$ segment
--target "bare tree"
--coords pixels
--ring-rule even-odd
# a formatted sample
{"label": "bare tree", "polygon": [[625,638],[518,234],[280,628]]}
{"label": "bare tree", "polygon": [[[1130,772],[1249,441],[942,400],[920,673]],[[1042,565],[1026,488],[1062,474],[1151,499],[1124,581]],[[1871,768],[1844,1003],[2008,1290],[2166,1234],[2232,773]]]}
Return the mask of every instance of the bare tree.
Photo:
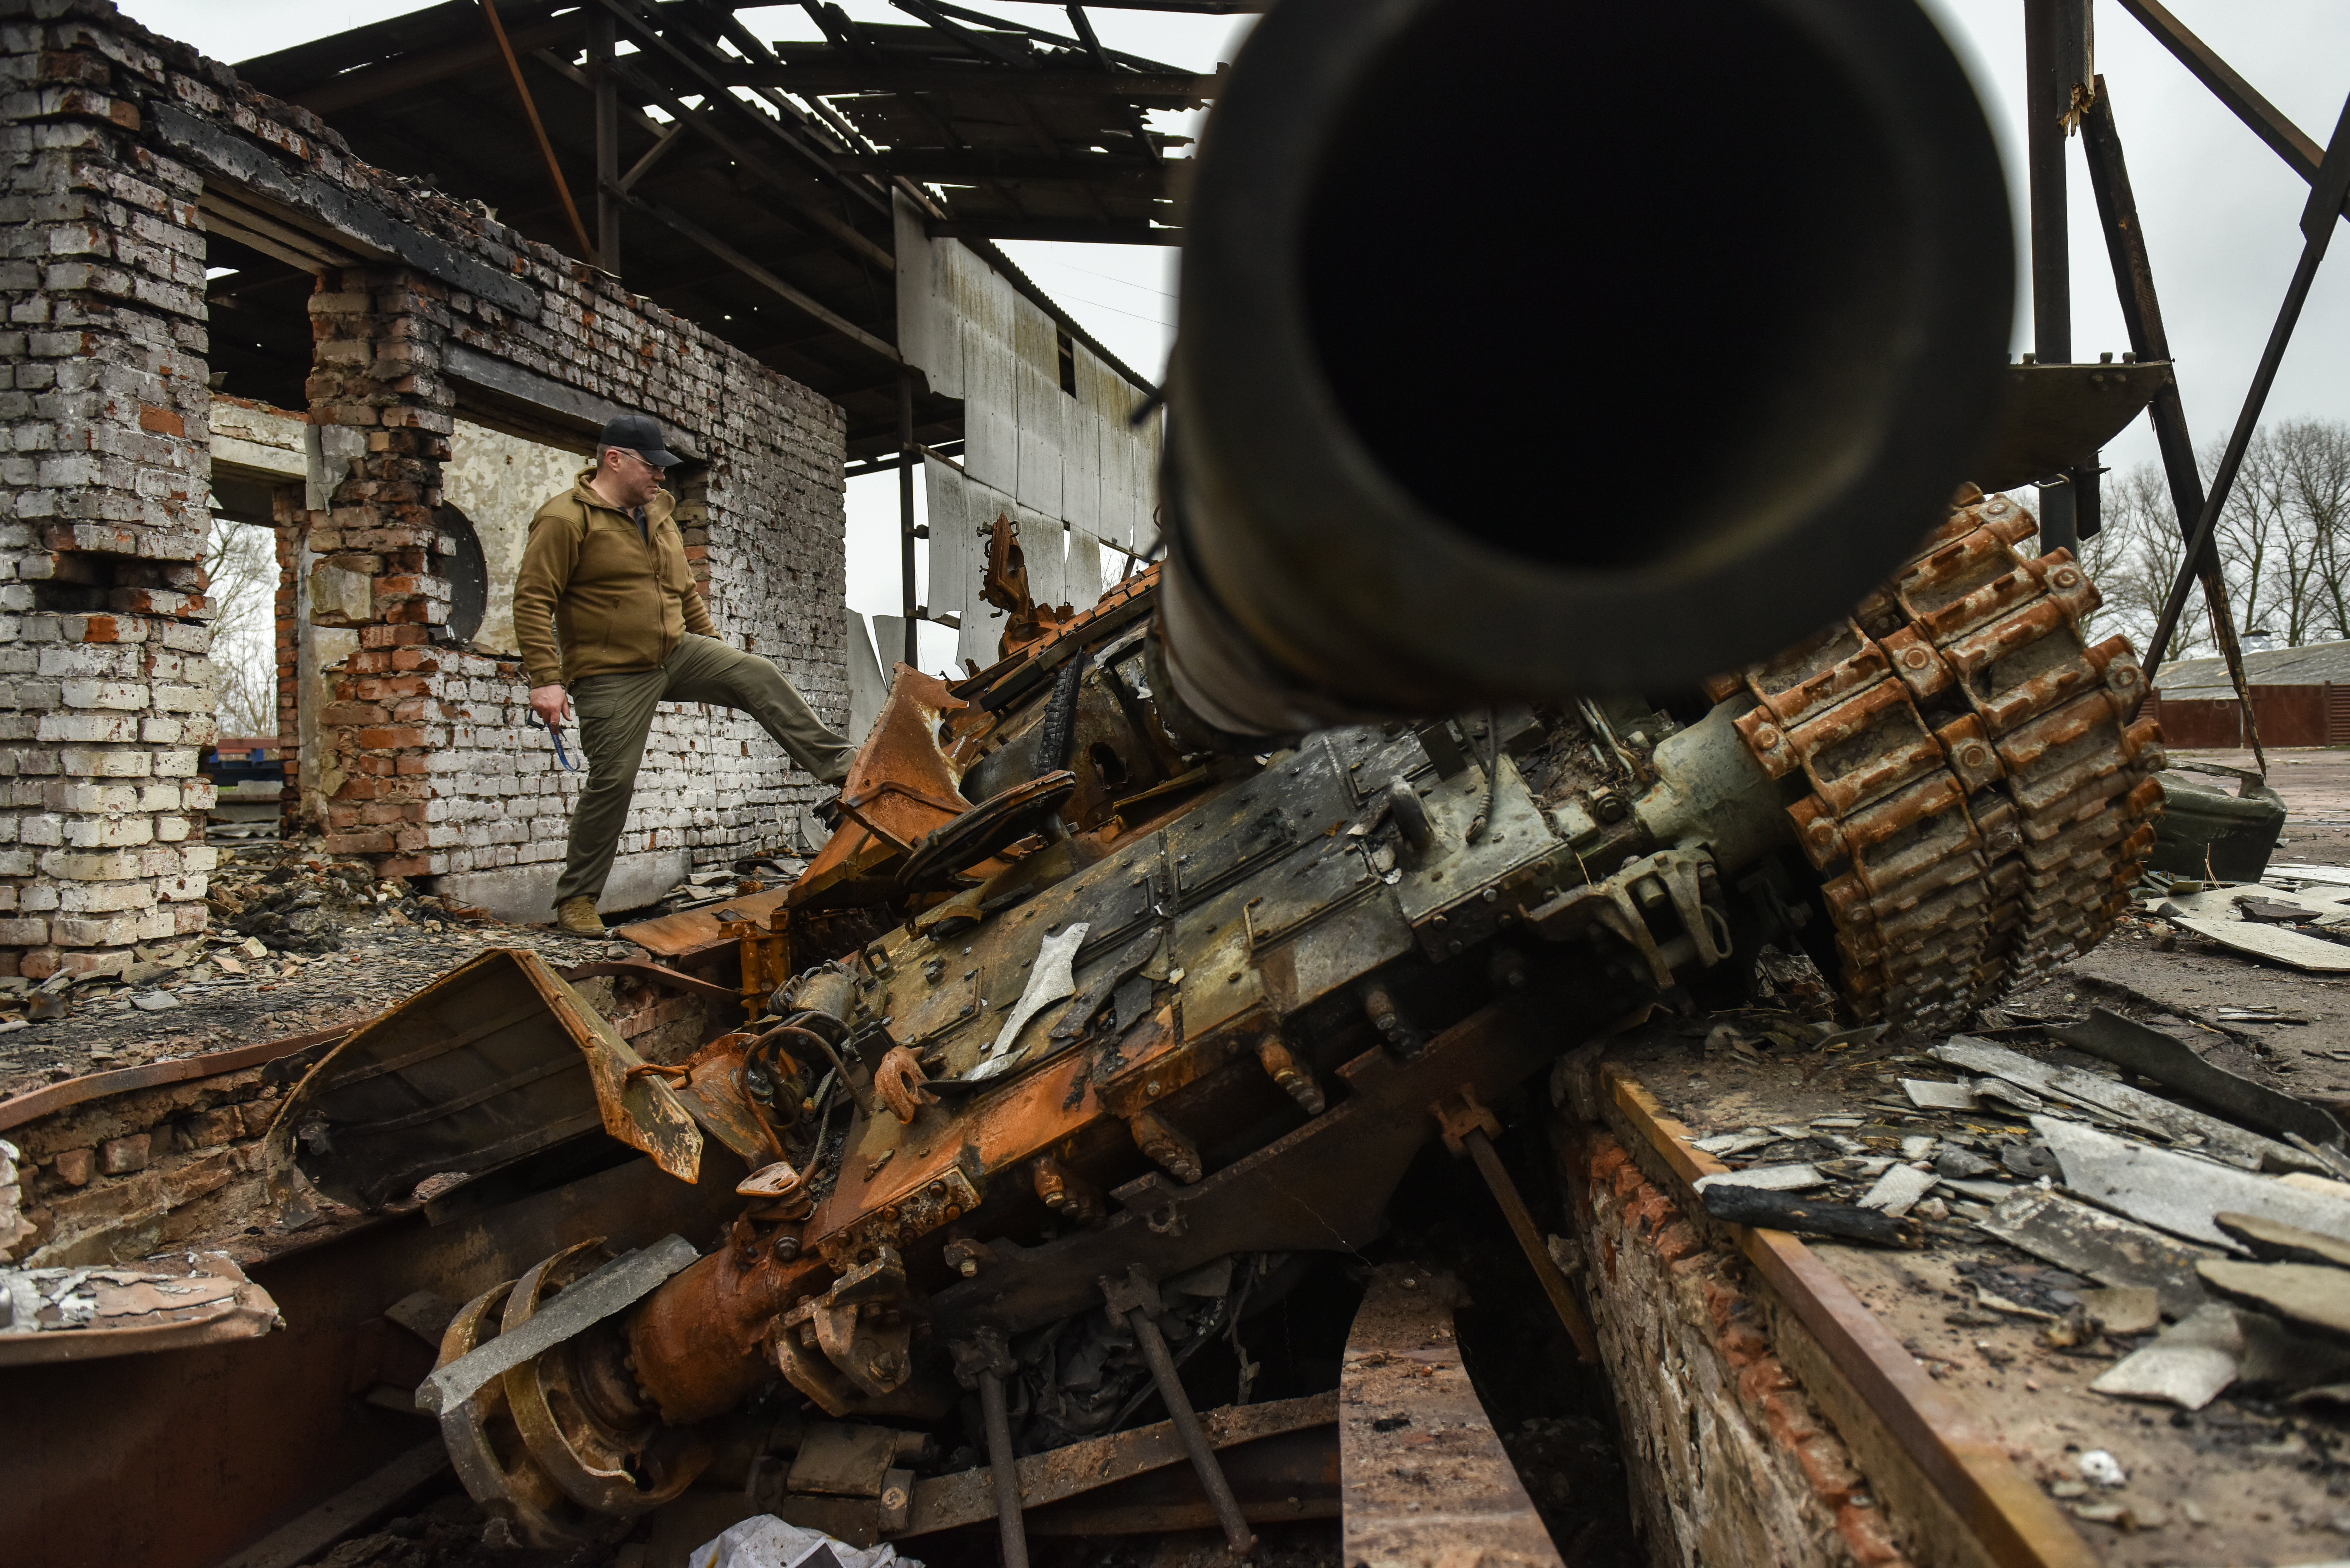
{"label": "bare tree", "polygon": [[275,534],[268,528],[213,517],[206,541],[207,595],[214,607],[211,659],[215,691],[217,720],[223,735],[275,736],[278,732],[276,647],[276,597],[278,582]]}
{"label": "bare tree", "polygon": [[[2296,549],[2291,515],[2284,503],[2281,465],[2267,429],[2255,431],[2217,525],[2214,541],[2240,635],[2249,638],[2264,632],[2282,642],[2293,639],[2292,613],[2295,581],[2307,574],[2296,569]],[[2222,448],[2215,443],[2198,455],[2207,483],[2217,469]]]}
{"label": "bare tree", "polygon": [[[2109,480],[2103,490],[2101,532],[2080,544],[2079,559],[2101,594],[2103,604],[2088,629],[2092,642],[2117,633],[2127,636],[2142,658],[2151,658],[2150,639],[2184,551],[2167,484],[2158,465],[2143,464]],[[2215,648],[2205,617],[2199,612],[2184,617],[2171,653],[2174,659]]]}
{"label": "bare tree", "polygon": [[2311,639],[2350,637],[2350,423],[2303,420],[2283,423],[2274,431],[2273,445],[2281,456],[2289,506],[2310,542],[2313,568],[2312,597],[2315,602]]}

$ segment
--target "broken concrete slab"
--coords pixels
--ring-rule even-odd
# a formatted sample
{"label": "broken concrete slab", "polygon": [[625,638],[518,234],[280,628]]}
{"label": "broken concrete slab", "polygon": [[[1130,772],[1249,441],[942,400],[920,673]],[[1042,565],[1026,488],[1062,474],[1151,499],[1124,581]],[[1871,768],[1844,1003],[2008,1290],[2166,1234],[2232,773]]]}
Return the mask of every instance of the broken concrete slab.
{"label": "broken concrete slab", "polygon": [[[552,919],[554,889],[564,863],[553,860],[524,866],[443,875],[434,880],[434,890],[446,898],[485,911],[504,920],[523,924],[545,922]],[[687,876],[691,867],[687,848],[619,854],[598,902],[607,913],[648,909]]]}
{"label": "broken concrete slab", "polygon": [[2232,1252],[2240,1246],[2215,1225],[2213,1216],[2220,1211],[2244,1213],[2293,1224],[2350,1241],[2350,1200],[2304,1190],[2295,1185],[2188,1156],[2138,1145],[2074,1122],[2042,1116],[2032,1123],[2059,1160],[2066,1186],[2089,1199],[2179,1236]]}
{"label": "broken concrete slab", "polygon": [[1960,1035],[1932,1050],[1935,1058],[2092,1109],[2143,1130],[2199,1146],[2215,1157],[2250,1170],[2262,1168],[2299,1169],[2314,1164],[2312,1158],[2289,1146],[2092,1072],[2058,1066],[1973,1037]]}
{"label": "broken concrete slab", "polygon": [[2047,1262],[2116,1287],[2140,1286],[2155,1290],[2165,1315],[2181,1319],[2209,1302],[2194,1272],[2197,1262],[2219,1254],[2183,1244],[2158,1231],[2082,1202],[2064,1193],[2033,1188],[2012,1192],[2000,1201],[1989,1219],[1976,1221],[1977,1227]]}
{"label": "broken concrete slab", "polygon": [[2343,1343],[2350,1343],[2350,1272],[2325,1264],[2208,1261],[2199,1265],[2199,1274],[2207,1289],[2229,1300],[2275,1317],[2289,1324]]}
{"label": "broken concrete slab", "polygon": [[2238,1241],[2259,1261],[2329,1264],[2350,1270],[2350,1243],[2287,1223],[2242,1213],[2217,1212],[2213,1220],[2220,1230]]}
{"label": "broken concrete slab", "polygon": [[1739,1132],[1718,1134],[1695,1140],[1691,1147],[1701,1152],[1721,1158],[1728,1158],[1779,1140],[1780,1135],[1768,1129],[1748,1129]]}

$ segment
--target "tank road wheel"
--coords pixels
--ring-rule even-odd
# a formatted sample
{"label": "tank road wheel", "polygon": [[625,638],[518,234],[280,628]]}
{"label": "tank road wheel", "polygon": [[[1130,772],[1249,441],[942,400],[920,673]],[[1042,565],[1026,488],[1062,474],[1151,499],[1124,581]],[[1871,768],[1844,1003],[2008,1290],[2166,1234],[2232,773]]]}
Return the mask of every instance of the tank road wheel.
{"label": "tank road wheel", "polygon": [[[534,1461],[570,1501],[606,1517],[635,1515],[668,1503],[684,1490],[712,1457],[707,1442],[695,1428],[669,1426],[640,1398],[624,1358],[627,1345],[615,1320],[607,1320],[504,1374],[503,1386],[512,1417]],[[545,1302],[608,1262],[612,1254],[599,1238],[573,1246],[540,1262],[515,1283],[504,1303],[502,1329],[511,1334],[529,1320]]]}
{"label": "tank road wheel", "polygon": [[2153,843],[2162,751],[2153,721],[2130,722],[2146,688],[2129,643],[2119,636],[2090,646],[2082,630],[2098,595],[2067,551],[2027,557],[2018,547],[2037,528],[2030,514],[2008,497],[1964,500],[1889,583],[1845,622],[1716,689],[1717,698],[1743,684],[1760,705],[1735,722],[1754,757],[1776,778],[1801,773],[1812,791],[1789,807],[1798,842],[1822,877],[1841,963],[1840,989],[1859,1016],[1920,1030],[1948,1029],[2102,940],[2120,916]]}
{"label": "tank road wheel", "polygon": [[[588,1538],[600,1523],[565,1494],[533,1459],[512,1417],[503,1380],[493,1378],[471,1397],[442,1414],[442,1436],[459,1478],[475,1501],[508,1521],[530,1544],[545,1547]],[[446,1366],[501,1333],[500,1314],[515,1284],[507,1281],[467,1303],[446,1328],[436,1366]]]}

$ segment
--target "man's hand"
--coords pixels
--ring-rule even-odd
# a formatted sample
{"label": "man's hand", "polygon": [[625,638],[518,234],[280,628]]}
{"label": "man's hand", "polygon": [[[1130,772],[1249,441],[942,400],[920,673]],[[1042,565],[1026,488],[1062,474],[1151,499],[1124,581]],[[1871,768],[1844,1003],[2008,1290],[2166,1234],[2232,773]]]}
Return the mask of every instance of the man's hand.
{"label": "man's hand", "polygon": [[572,717],[572,707],[566,687],[558,682],[532,688],[527,695],[530,705],[542,721],[551,727],[558,727]]}

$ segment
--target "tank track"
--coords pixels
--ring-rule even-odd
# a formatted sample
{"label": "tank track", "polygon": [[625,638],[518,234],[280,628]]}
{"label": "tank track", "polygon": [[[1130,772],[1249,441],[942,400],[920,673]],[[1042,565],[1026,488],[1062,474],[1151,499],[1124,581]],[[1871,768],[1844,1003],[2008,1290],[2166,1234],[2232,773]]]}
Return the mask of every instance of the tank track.
{"label": "tank track", "polygon": [[2067,550],[2028,558],[2017,547],[2037,531],[2032,514],[2006,496],[1976,497],[1962,503],[1891,580],[1844,623],[1718,687],[1719,695],[1742,686],[1760,704],[1736,722],[1752,753],[1776,778],[1801,773],[1811,791],[1788,807],[1801,847],[1820,873],[1844,970],[1842,989],[1857,1015],[1921,1030],[1946,1030],[2100,940],[2117,922],[2153,844],[2162,752],[2155,722],[2130,722],[2146,681],[2126,637],[2089,645],[2081,629],[2100,598]]}

